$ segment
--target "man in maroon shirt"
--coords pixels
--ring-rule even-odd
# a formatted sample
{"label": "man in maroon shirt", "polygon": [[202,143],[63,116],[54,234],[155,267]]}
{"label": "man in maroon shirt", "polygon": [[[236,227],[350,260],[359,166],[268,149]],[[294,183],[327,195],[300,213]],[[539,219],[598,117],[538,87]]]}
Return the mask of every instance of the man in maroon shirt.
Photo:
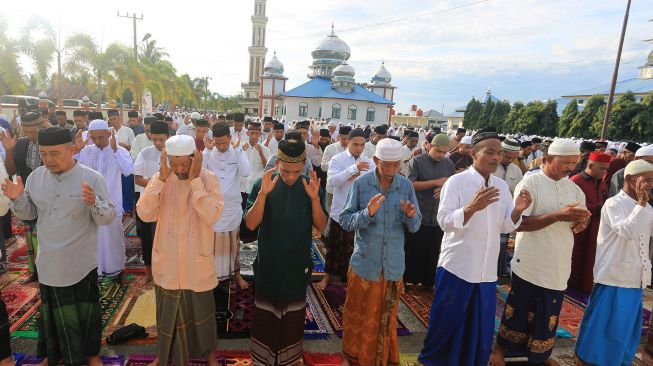
{"label": "man in maroon shirt", "polygon": [[611,178],[614,173],[626,167],[628,163],[634,160],[635,154],[637,150],[642,146],[633,142],[628,142],[623,151],[620,158],[614,159],[611,162],[607,173],[604,178],[604,181],[609,184]]}
{"label": "man in maroon shirt", "polygon": [[584,231],[574,234],[574,245],[572,255],[572,268],[570,277],[568,283],[569,287],[588,293],[592,290],[593,284],[593,270],[596,250],[596,246],[601,214],[601,209],[607,197],[608,191],[608,185],[602,178],[606,173],[610,165],[611,155],[600,152],[590,153],[587,165],[583,171],[571,177],[571,180],[578,185],[585,194],[587,209],[591,212],[590,223]]}

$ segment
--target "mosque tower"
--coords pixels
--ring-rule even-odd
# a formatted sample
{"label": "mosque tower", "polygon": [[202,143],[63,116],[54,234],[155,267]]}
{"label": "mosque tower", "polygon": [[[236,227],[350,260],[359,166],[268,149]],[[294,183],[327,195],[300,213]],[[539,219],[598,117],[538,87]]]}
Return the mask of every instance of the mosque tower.
{"label": "mosque tower", "polygon": [[245,114],[259,115],[259,105],[260,77],[264,68],[267,49],[265,46],[266,30],[266,26],[268,19],[266,15],[266,0],[254,0],[255,7],[254,14],[251,18],[252,24],[252,39],[251,46],[248,48],[250,57],[249,64],[248,82],[242,83],[241,86],[243,90],[239,99],[239,103],[243,108]]}
{"label": "mosque tower", "polygon": [[260,78],[260,83],[261,85],[259,93],[260,97],[259,112],[259,117],[263,117],[270,116],[276,119],[280,119],[283,114],[281,93],[285,92],[286,82],[287,78],[283,76],[284,66],[277,57],[276,52],[275,51],[273,56],[264,67],[264,71]]}

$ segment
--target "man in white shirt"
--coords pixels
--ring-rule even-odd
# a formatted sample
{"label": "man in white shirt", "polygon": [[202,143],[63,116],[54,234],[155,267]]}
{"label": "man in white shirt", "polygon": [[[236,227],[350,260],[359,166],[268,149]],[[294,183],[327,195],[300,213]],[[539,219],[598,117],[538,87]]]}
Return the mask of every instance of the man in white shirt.
{"label": "man in white shirt", "polygon": [[506,183],[492,175],[499,163],[501,151],[501,143],[495,130],[479,130],[473,137],[473,164],[468,170],[450,177],[442,187],[437,217],[438,223],[445,233],[436,274],[436,292],[431,309],[428,333],[424,341],[424,347],[419,357],[420,363],[427,365],[488,365],[494,331],[496,298],[496,267],[499,250],[499,234],[512,232],[520,225],[523,211],[532,203],[528,191],[520,191],[514,205]]}
{"label": "man in white shirt", "polygon": [[[102,120],[94,120],[89,125],[89,135],[94,144],[86,146],[80,138],[76,143],[77,147],[80,151],[77,157],[78,162],[98,172],[105,178],[108,192],[116,211],[115,219],[109,225],[98,227],[98,272],[99,276],[115,277],[123,273],[125,266],[125,238],[122,224],[123,208],[123,198],[121,182],[121,176],[130,176],[133,172],[133,163],[128,151],[123,147],[118,145],[118,140],[115,130],[111,131],[106,121]],[[121,281],[125,282],[124,275]]]}
{"label": "man in white shirt", "polygon": [[[217,178],[224,201],[223,213],[213,227],[214,231],[214,250],[216,271],[219,282],[234,277],[238,285],[244,289],[248,287],[248,283],[244,280],[240,274],[239,245],[238,232],[243,214],[241,190],[241,179],[247,177],[251,171],[247,156],[239,145],[232,143],[229,127],[225,124],[218,123],[212,127],[213,133],[213,141],[207,140],[209,144],[204,150],[203,167],[213,172]],[[223,281],[228,286],[229,281]]]}
{"label": "man in white shirt", "polygon": [[642,323],[642,305],[643,291],[651,282],[651,262],[649,258],[649,241],[653,236],[653,209],[648,203],[653,185],[653,165],[643,160],[629,162],[625,169],[624,187],[618,194],[606,201],[601,211],[601,215],[594,269],[594,286],[584,314],[575,348],[575,352],[578,358],[577,364],[608,365],[631,365],[641,339]]}
{"label": "man in white shirt", "polygon": [[[502,143],[502,150],[500,163],[493,175],[505,181],[508,185],[511,195],[513,195],[517,184],[524,178],[520,168],[516,165],[512,163],[520,154],[520,142],[513,138],[506,138]],[[500,241],[501,248],[499,256],[498,271],[498,275],[504,277],[509,275],[509,268],[507,260],[507,246],[510,234],[501,234],[501,243]]]}
{"label": "man in white shirt", "polygon": [[[160,153],[165,146],[166,140],[170,137],[168,125],[164,122],[159,122],[153,117],[146,117],[145,122],[146,133],[137,136],[149,135],[151,146],[145,147],[138,155],[135,160],[134,167],[134,176],[136,187],[136,191],[137,201],[152,176],[158,172],[160,167]],[[146,271],[146,275],[138,281],[141,285],[145,285],[153,280],[151,265],[153,242],[156,226],[156,222],[144,222],[137,213],[137,233],[141,241],[142,251],[142,258]],[[148,118],[155,120],[147,122]]]}
{"label": "man in white shirt", "polygon": [[[338,126],[339,126],[338,122],[334,120],[330,120],[327,125],[327,128],[333,142],[337,142],[339,137],[339,136],[344,135],[339,131]],[[348,132],[343,134],[348,136],[349,131],[346,131]],[[351,130],[351,127],[348,129]]]}
{"label": "man in white shirt", "polygon": [[585,205],[585,195],[577,185],[567,178],[574,170],[581,154],[573,141],[556,140],[550,146],[541,172],[524,178],[516,187],[516,193],[526,189],[532,196],[532,203],[524,212],[523,221],[517,232],[514,257],[511,262],[512,274],[511,290],[506,301],[506,306],[490,361],[490,365],[504,365],[505,350],[522,352],[526,354],[530,363],[556,364],[550,358],[553,346],[564,294],[571,271],[571,259],[574,241],[574,234],[583,231],[588,225],[590,214]]}
{"label": "man in white shirt", "polygon": [[[307,157],[311,162],[314,166],[319,167],[321,163],[322,159],[323,153],[319,146],[319,136],[316,131],[312,130],[309,121],[301,121],[296,124],[296,130],[302,134],[302,138],[306,145],[306,153]],[[308,134],[310,130],[311,134]]]}
{"label": "man in white shirt", "polygon": [[541,143],[542,143],[542,139],[538,137],[533,137],[531,140],[532,145],[532,149],[528,156],[527,155],[525,164],[528,168],[530,165],[535,159],[543,157],[543,153],[540,149]]}
{"label": "man in white shirt", "polygon": [[363,154],[371,159],[374,155],[376,148],[376,144],[382,139],[387,137],[388,129],[387,125],[382,125],[374,127],[373,134],[369,140],[366,144],[365,149]]}
{"label": "man in white shirt", "polygon": [[273,127],[274,121],[272,117],[268,116],[267,116],[263,118],[263,127],[259,141],[260,144],[264,144],[267,140],[269,135],[273,134]]}
{"label": "man in white shirt", "polygon": [[[109,125],[111,130],[115,131],[115,137],[119,146],[125,149],[129,152],[132,144],[135,138],[134,132],[131,128],[123,126],[121,119],[119,110],[112,109],[107,112]],[[129,215],[134,209],[134,184],[133,175],[129,174],[122,176],[122,204],[123,212]]]}
{"label": "man in white shirt", "polygon": [[144,122],[143,126],[144,132],[135,137],[132,143],[131,148],[129,151],[132,158],[135,161],[139,154],[142,150],[148,147],[153,146],[153,143],[151,139],[150,134],[151,123],[156,122],[156,117],[149,116],[144,118]]}
{"label": "man in white shirt", "polygon": [[[328,175],[329,165],[333,157],[338,154],[346,150],[348,146],[349,142],[349,134],[352,127],[346,126],[341,127],[337,138],[337,142],[331,144],[326,147],[323,153],[321,163],[321,168],[323,172],[327,172],[327,177]],[[327,212],[329,212],[333,198],[333,194],[334,190],[333,187],[326,184],[326,194],[325,201]]]}
{"label": "man in white shirt", "polygon": [[266,139],[264,145],[270,149],[271,155],[276,155],[278,147],[278,142],[284,138],[285,132],[285,128],[282,123],[276,122],[278,123],[274,123],[272,132]]}
{"label": "man in white shirt", "polygon": [[190,136],[194,138],[195,136],[195,126],[194,124],[196,120],[201,119],[201,116],[199,112],[194,112],[189,116],[185,116],[182,124],[177,127],[176,134],[179,135],[186,135]]}
{"label": "man in white shirt", "polygon": [[[251,169],[250,174],[245,178],[241,178],[241,187],[242,204],[243,210],[250,192],[254,183],[263,176],[267,162],[271,155],[269,148],[260,144],[261,126],[261,122],[250,122],[247,132],[248,142],[244,143],[242,148],[246,155]],[[256,240],[257,233],[250,230],[241,222],[240,231],[240,239],[245,243],[249,243]]]}
{"label": "man in white shirt", "polygon": [[[354,236],[355,232],[342,229],[339,216],[343,209],[351,187],[355,179],[362,175],[375,170],[376,166],[373,160],[362,155],[365,145],[365,139],[363,130],[359,128],[350,131],[348,137],[348,145],[347,150],[337,154],[330,160],[327,176],[327,186],[333,190],[333,198],[329,212],[329,236],[325,260],[326,274],[316,287],[323,289],[329,284],[332,275],[339,277],[341,282],[346,282],[349,263],[354,247]],[[341,132],[346,127],[342,126]]]}
{"label": "man in white shirt", "polygon": [[243,113],[233,113],[233,126],[231,129],[231,139],[233,143],[235,143],[240,140],[242,145],[247,139],[247,130],[244,126],[245,117]]}

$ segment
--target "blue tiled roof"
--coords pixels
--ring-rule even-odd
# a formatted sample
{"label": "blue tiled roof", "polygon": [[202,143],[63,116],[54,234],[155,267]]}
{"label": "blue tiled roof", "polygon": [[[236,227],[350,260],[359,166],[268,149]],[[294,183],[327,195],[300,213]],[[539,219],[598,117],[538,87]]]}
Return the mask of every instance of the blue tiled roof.
{"label": "blue tiled roof", "polygon": [[331,87],[331,80],[324,78],[316,77],[303,84],[281,94],[282,96],[312,98],[326,98],[352,100],[366,101],[374,103],[385,104],[393,104],[395,103],[374,93],[359,85],[355,85],[353,91],[350,93],[343,93],[336,90]]}
{"label": "blue tiled roof", "polygon": [[[617,82],[615,90],[615,94],[621,94],[630,91],[634,93],[647,93],[653,91],[653,79],[647,79],[633,78],[620,81]],[[599,94],[608,95],[610,88],[608,83],[606,85],[584,90],[567,95],[572,96],[581,96]]]}

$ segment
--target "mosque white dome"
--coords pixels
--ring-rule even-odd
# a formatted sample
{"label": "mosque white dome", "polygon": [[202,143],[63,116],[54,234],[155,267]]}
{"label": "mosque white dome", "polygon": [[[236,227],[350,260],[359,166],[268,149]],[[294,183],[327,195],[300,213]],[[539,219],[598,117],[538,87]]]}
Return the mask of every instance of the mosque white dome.
{"label": "mosque white dome", "polygon": [[372,78],[372,83],[375,84],[387,84],[391,82],[392,78],[392,76],[390,72],[385,68],[384,63],[383,61],[380,69],[376,72]]}
{"label": "mosque white dome", "polygon": [[271,59],[270,58],[264,67],[264,73],[267,75],[282,75],[284,71],[284,67],[283,65],[277,57],[276,55],[276,51],[275,51]]}
{"label": "mosque white dome", "polygon": [[332,32],[326,36],[328,37],[319,40],[311,53],[314,60],[323,59],[339,60],[344,61],[348,60],[351,55],[351,51],[348,45],[336,35],[332,25]]}
{"label": "mosque white dome", "polygon": [[353,78],[355,75],[355,71],[352,66],[348,64],[346,62],[334,68],[332,73],[334,77],[348,77]]}

